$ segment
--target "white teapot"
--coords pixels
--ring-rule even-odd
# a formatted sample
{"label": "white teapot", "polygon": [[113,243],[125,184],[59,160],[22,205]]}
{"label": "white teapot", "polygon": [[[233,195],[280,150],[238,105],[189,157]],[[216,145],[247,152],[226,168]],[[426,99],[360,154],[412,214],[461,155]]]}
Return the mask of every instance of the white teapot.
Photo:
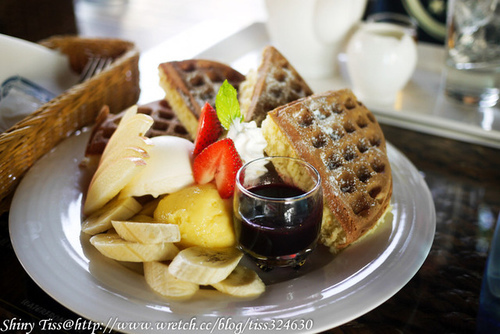
{"label": "white teapot", "polygon": [[416,26],[412,28],[396,24],[384,22],[368,22],[360,25],[348,43],[346,51],[347,57],[347,67],[353,90],[357,97],[368,105],[389,105],[394,103],[398,94],[409,81],[416,67],[417,61],[417,48],[415,40],[415,34]]}
{"label": "white teapot", "polygon": [[341,50],[351,30],[360,20],[365,10],[367,0],[265,0],[268,16],[267,26],[271,41],[280,52],[286,57],[302,76],[312,78],[322,78],[331,76],[337,73],[337,56]]}

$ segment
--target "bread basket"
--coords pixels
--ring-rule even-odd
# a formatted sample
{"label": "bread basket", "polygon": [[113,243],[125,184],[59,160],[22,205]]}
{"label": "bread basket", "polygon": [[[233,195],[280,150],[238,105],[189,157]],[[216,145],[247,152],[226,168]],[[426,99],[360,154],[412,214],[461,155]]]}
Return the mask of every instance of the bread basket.
{"label": "bread basket", "polygon": [[50,101],[0,135],[0,214],[8,211],[13,194],[18,184],[24,175],[35,162],[64,139],[80,129],[93,123],[99,111],[104,104],[109,105],[111,112],[118,112],[137,102],[140,93],[138,64],[139,58],[139,52],[133,43],[117,39],[83,38],[72,36],[55,36],[40,42],[43,46],[60,51],[68,56],[71,68],[77,73],[81,73],[90,57],[110,57],[114,59],[111,65],[101,72],[84,82],[76,85]]}

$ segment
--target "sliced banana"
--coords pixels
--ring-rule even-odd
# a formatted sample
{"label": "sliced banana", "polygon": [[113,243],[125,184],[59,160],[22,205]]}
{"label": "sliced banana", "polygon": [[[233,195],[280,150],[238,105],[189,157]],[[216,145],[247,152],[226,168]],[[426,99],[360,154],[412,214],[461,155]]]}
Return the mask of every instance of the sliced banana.
{"label": "sliced banana", "polygon": [[217,283],[212,284],[213,287],[219,291],[233,296],[242,297],[257,297],[265,291],[265,285],[255,271],[241,265],[238,265],[229,275],[227,278]]}
{"label": "sliced banana", "polygon": [[99,234],[90,238],[90,243],[100,251],[104,255],[108,257],[119,261],[134,262],[164,261],[173,259],[179,252],[178,248],[173,244],[168,242],[155,244],[144,244],[123,240],[117,233],[108,233],[104,234]]}
{"label": "sliced banana", "polygon": [[112,224],[118,235],[123,239],[132,242],[136,242],[146,244],[152,244],[166,242],[179,242],[181,238],[179,226],[175,224],[170,224],[150,222],[117,221],[113,219]]}
{"label": "sliced banana", "polygon": [[153,290],[161,295],[171,299],[182,300],[188,299],[196,293],[199,289],[199,285],[194,283],[180,280],[169,273],[168,266],[166,263],[156,262],[146,262],[143,264],[144,268],[144,274],[146,282]]}
{"label": "sliced banana", "polygon": [[82,227],[83,232],[90,235],[94,235],[109,230],[112,226],[111,220],[126,220],[133,216],[140,211],[142,207],[140,203],[131,197],[126,198],[116,198],[107,203],[105,206],[95,212],[84,220]]}
{"label": "sliced banana", "polygon": [[169,272],[178,279],[202,285],[208,285],[217,283],[225,279],[233,270],[238,264],[243,255],[243,253],[233,247],[214,249],[195,246],[183,250],[174,258],[169,267]]}

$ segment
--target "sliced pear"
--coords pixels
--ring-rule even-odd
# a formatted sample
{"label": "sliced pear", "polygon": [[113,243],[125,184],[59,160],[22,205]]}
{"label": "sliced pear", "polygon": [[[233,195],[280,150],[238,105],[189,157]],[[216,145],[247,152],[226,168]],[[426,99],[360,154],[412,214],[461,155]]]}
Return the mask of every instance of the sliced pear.
{"label": "sliced pear", "polygon": [[97,234],[90,238],[90,243],[100,252],[104,255],[117,261],[136,262],[142,262],[161,261],[172,260],[179,252],[178,248],[173,244],[168,242],[155,244],[144,244],[132,242],[124,240],[116,233]]}
{"label": "sliced pear", "polygon": [[149,155],[148,151],[153,145],[149,139],[144,137],[137,137],[131,145],[132,146],[127,146],[120,149],[116,149],[115,151],[111,152],[106,156],[101,158],[98,165],[98,171],[103,168],[117,160],[127,157],[134,157],[144,159],[149,159]]}
{"label": "sliced pear", "polygon": [[84,214],[88,216],[102,207],[119,193],[126,185],[141,169],[145,167],[146,163],[144,159],[137,158],[123,158],[115,161],[115,163],[107,165],[106,168],[98,169],[92,178],[84,205]]}
{"label": "sliced pear", "polygon": [[152,144],[142,136],[149,130],[154,121],[151,116],[144,114],[137,114],[137,106],[133,106],[125,112],[125,117],[121,120],[112,136],[110,138],[104,150],[98,167],[89,186],[86,201],[84,205],[84,214],[89,215],[103,206],[120,192],[140,170],[138,167],[146,167],[145,159],[149,156],[148,151]]}
{"label": "sliced pear", "polygon": [[145,168],[146,164],[144,156],[148,156],[148,151],[151,143],[142,136],[148,131],[154,121],[151,116],[144,114],[137,114],[137,106],[129,108],[126,112],[126,117],[122,118],[115,131],[108,142],[101,157],[99,166],[93,177],[88,190],[86,201],[84,205],[84,214],[89,215],[103,206],[120,192],[140,170],[139,166]]}
{"label": "sliced pear", "polygon": [[112,228],[112,220],[126,220],[133,216],[140,211],[142,207],[140,203],[130,196],[129,198],[115,198],[109,202],[103,207],[84,220],[82,227],[82,231],[87,234],[93,235],[104,232]]}
{"label": "sliced pear", "polygon": [[179,242],[181,238],[178,225],[174,224],[169,224],[149,222],[119,221],[113,220],[112,224],[118,235],[124,240],[146,244],[150,244],[166,242]]}
{"label": "sliced pear", "polygon": [[178,279],[169,273],[167,264],[160,262],[145,262],[143,265],[145,279],[147,283],[153,290],[161,295],[170,299],[181,300],[189,299],[192,296],[199,290],[199,285],[194,283],[183,281]]}
{"label": "sliced pear", "polygon": [[142,160],[146,163],[149,157],[146,151],[142,149],[134,147],[129,147],[119,150],[119,154],[116,154],[112,159],[108,159],[104,160],[101,159],[97,169],[94,174],[93,178],[95,178],[106,170],[109,166],[114,164],[118,161],[122,159],[135,159]]}
{"label": "sliced pear", "polygon": [[121,122],[125,122],[129,120],[132,116],[136,115],[138,111],[138,106],[136,105],[132,105],[134,106],[129,107],[124,113],[121,119]]}
{"label": "sliced pear", "polygon": [[141,137],[148,131],[154,122],[153,118],[151,116],[144,114],[134,114],[127,118],[121,120],[113,134],[110,138],[102,154],[102,158],[118,149],[129,146],[133,146],[131,142],[134,138]]}

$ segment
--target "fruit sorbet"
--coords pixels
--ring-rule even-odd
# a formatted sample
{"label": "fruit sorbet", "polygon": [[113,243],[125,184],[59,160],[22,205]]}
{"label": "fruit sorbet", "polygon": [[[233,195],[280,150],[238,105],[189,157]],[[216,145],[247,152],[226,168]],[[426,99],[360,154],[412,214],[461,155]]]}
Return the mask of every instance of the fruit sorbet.
{"label": "fruit sorbet", "polygon": [[181,236],[181,242],[178,244],[182,247],[198,246],[214,248],[235,246],[235,239],[232,222],[232,204],[231,200],[225,200],[220,197],[218,191],[213,183],[202,185],[193,185],[171,194],[163,198],[159,203],[154,215],[155,220],[166,223],[173,223],[179,225]]}

